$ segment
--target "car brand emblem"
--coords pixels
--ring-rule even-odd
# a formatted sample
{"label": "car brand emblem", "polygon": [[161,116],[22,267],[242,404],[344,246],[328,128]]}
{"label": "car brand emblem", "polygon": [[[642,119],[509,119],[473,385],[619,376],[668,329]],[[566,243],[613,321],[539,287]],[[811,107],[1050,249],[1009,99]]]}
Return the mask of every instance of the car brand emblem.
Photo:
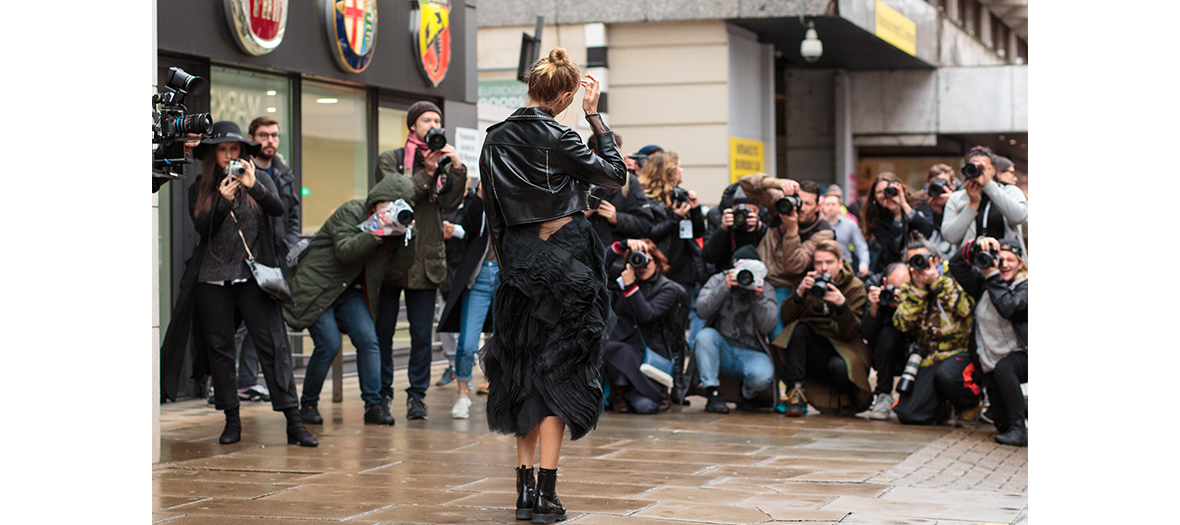
{"label": "car brand emblem", "polygon": [[325,15],[330,45],[334,50],[334,55],[339,65],[348,72],[360,73],[370,64],[373,54],[377,25],[377,11],[376,0],[325,0]]}
{"label": "car brand emblem", "polygon": [[416,53],[425,75],[435,88],[446,78],[451,57],[451,36],[449,18],[451,8],[449,0],[418,0],[418,8],[411,13],[412,31]]}
{"label": "car brand emblem", "polygon": [[257,56],[269,53],[279,46],[284,36],[289,4],[288,0],[224,0],[225,11],[236,43],[246,53]]}

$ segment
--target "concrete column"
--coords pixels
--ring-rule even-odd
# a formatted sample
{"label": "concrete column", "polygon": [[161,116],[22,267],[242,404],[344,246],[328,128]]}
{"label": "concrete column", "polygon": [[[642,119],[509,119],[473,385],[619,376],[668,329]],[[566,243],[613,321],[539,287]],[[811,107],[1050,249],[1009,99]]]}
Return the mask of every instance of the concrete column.
{"label": "concrete column", "polygon": [[834,98],[835,122],[834,151],[835,181],[843,188],[846,203],[855,202],[856,197],[855,192],[857,188],[848,188],[846,181],[847,174],[857,171],[853,139],[852,101],[849,79],[846,70],[839,69],[834,72]]}
{"label": "concrete column", "polygon": [[[151,392],[152,420],[152,463],[159,463],[161,455],[160,428],[160,371],[159,350],[160,340],[159,301],[160,270],[159,215],[159,193],[153,193],[151,198],[152,208],[152,229],[153,259],[152,263],[153,273],[152,277],[153,287],[152,300],[153,304],[152,317],[151,344],[149,350],[152,362]],[[151,74],[153,95],[157,92],[157,55],[155,51],[158,47],[157,22],[157,2],[152,2],[152,33],[153,45]]]}

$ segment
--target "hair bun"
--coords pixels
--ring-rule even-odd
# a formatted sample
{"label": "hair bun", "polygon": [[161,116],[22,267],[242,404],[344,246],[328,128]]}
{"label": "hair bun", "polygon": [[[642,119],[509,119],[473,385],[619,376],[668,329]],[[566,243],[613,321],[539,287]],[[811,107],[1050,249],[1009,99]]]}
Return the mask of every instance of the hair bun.
{"label": "hair bun", "polygon": [[568,56],[566,50],[560,46],[551,50],[548,56],[548,60],[555,66],[563,66],[568,60]]}

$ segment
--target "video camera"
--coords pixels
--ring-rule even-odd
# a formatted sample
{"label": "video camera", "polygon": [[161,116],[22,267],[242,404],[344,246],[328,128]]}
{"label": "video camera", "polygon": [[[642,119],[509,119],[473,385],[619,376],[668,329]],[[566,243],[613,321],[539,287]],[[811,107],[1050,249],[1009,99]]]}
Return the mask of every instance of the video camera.
{"label": "video camera", "polygon": [[183,165],[192,162],[191,154],[185,153],[184,141],[195,139],[187,135],[196,134],[207,139],[212,130],[212,120],[209,113],[186,114],[187,109],[184,105],[186,96],[191,95],[201,96],[208,92],[209,82],[202,77],[191,75],[179,68],[173,67],[169,71],[163,92],[153,95],[153,145],[153,178],[163,180],[154,180],[154,193],[162,184],[171,180],[183,178]]}

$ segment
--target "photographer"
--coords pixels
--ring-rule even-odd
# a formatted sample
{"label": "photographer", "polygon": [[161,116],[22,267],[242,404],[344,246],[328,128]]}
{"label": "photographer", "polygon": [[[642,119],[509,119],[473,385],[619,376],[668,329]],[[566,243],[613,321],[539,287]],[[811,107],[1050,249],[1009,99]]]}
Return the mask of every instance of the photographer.
{"label": "photographer", "polygon": [[[818,199],[822,189],[812,181],[797,182],[787,179],[777,179],[765,174],[750,174],[739,179],[742,188],[749,198],[771,212],[773,222],[757,248],[759,254],[770,270],[767,279],[776,289],[779,308],[811,267],[813,255],[819,242],[835,239],[835,234],[830,225],[819,216]],[[784,323],[780,319],[769,336],[773,341],[784,328]]]}
{"label": "photographer", "polygon": [[1022,251],[1015,240],[983,237],[967,241],[950,261],[950,273],[976,301],[975,314],[975,333],[976,353],[991,404],[988,413],[999,433],[994,439],[999,443],[1017,446],[1028,446],[1027,405],[1020,385],[1028,380],[1028,267],[1022,256]]}
{"label": "photographer", "polygon": [[931,219],[933,231],[929,239],[942,253],[953,253],[957,248],[957,244],[948,241],[941,235],[941,228],[944,218],[945,205],[954,191],[959,189],[959,184],[951,167],[945,164],[935,164],[928,170],[928,182],[922,191],[927,198],[916,207],[919,211]]}
{"label": "photographer", "polygon": [[[868,378],[870,351],[861,340],[859,329],[866,302],[866,292],[863,282],[855,276],[850,264],[843,260],[840,246],[832,239],[817,243],[813,257],[813,270],[808,272],[781,307],[781,320],[787,326],[773,342],[776,360],[783,380],[790,389],[787,394],[785,415],[795,417],[805,415],[809,403],[828,412],[839,413],[843,410],[842,397],[849,397],[854,414],[867,407],[871,399]],[[808,399],[807,390],[812,391],[812,398]],[[837,395],[834,400],[829,393],[834,391]]]}
{"label": "photographer", "polygon": [[902,286],[898,306],[894,314],[893,323],[897,330],[915,335],[916,342],[910,349],[920,357],[919,368],[912,380],[912,386],[901,392],[894,410],[901,424],[937,424],[944,415],[944,407],[948,401],[956,412],[959,423],[972,421],[978,416],[981,405],[980,387],[973,380],[975,369],[968,354],[973,300],[951,277],[941,275],[942,256],[930,242],[924,240],[909,243],[905,254],[910,273],[910,283]]}
{"label": "photographer", "polygon": [[890,172],[883,172],[876,177],[871,186],[872,190],[862,210],[861,228],[875,259],[869,263],[872,273],[880,275],[889,264],[902,261],[904,249],[915,231],[921,234],[923,238],[928,239],[933,235],[933,226],[928,217],[914,210],[911,204],[911,193],[908,187],[902,184],[896,175]]}
{"label": "photographer", "polygon": [[683,171],[677,153],[668,151],[651,154],[644,165],[639,177],[647,196],[651,201],[655,220],[649,237],[667,257],[670,267],[666,274],[668,278],[679,284],[686,290],[694,291],[697,283],[706,280],[700,246],[695,240],[703,236],[705,228],[704,220],[696,192],[679,188],[683,178]]}
{"label": "photographer", "polygon": [[[617,241],[632,238],[643,238],[648,236],[654,224],[653,213],[638,177],[630,167],[638,166],[633,159],[624,158],[632,163],[628,165],[628,182],[621,188],[604,188],[596,186],[591,189],[590,209],[584,212],[602,242],[609,247]],[[592,134],[587,141],[587,147],[598,156],[597,135]],[[622,139],[616,132],[615,139],[617,147],[622,148]]]}
{"label": "photographer", "polygon": [[996,180],[996,157],[988,148],[977,146],[965,154],[962,172],[966,180],[962,189],[954,192],[947,202],[941,230],[943,237],[951,243],[959,244],[968,239],[984,236],[995,238],[1010,238],[1016,240],[1027,259],[1027,251],[1022,239],[1021,225],[1028,217],[1027,200],[1019,187]]}
{"label": "photographer", "polygon": [[861,335],[872,351],[872,366],[876,373],[876,386],[873,393],[873,403],[868,412],[868,418],[876,420],[886,420],[892,411],[894,379],[901,372],[906,361],[908,344],[913,341],[910,335],[897,330],[892,321],[898,304],[900,288],[910,282],[908,266],[904,263],[894,263],[886,267],[880,286],[870,286],[868,293],[868,305],[862,318],[860,327]]}
{"label": "photographer", "polygon": [[774,367],[770,356],[767,335],[774,326],[777,311],[774,286],[765,281],[766,266],[760,262],[757,249],[749,245],[738,248],[733,257],[735,268],[714,274],[706,283],[697,298],[696,311],[699,317],[706,320],[706,326],[698,333],[693,346],[696,365],[700,376],[700,387],[708,392],[705,412],[727,414],[729,409],[719,391],[720,375],[742,378],[740,409],[752,410],[756,407],[752,401],[758,394],[771,386],[774,379]]}
{"label": "photographer", "polygon": [[702,258],[705,263],[713,265],[718,272],[732,268],[731,259],[736,250],[746,245],[757,247],[767,232],[767,225],[760,220],[761,208],[747,197],[739,186],[734,185],[735,193],[731,195],[731,206],[722,209],[723,204],[709,211],[709,215],[717,214],[720,218],[718,230],[706,239],[702,251]]}
{"label": "photographer", "polygon": [[613,309],[618,319],[604,348],[604,362],[611,391],[611,406],[614,411],[652,414],[670,407],[669,389],[673,378],[659,369],[643,367],[647,347],[664,359],[673,360],[675,353],[684,351],[683,325],[677,328],[676,311],[687,314],[687,294],[681,287],[662,274],[668,267],[667,259],[650,239],[630,239],[614,243],[608,250],[605,263],[608,267],[609,287],[615,291]]}
{"label": "photographer", "polygon": [[[392,342],[400,307],[399,300],[404,290],[411,340],[411,352],[407,372],[410,384],[407,390],[407,419],[427,419],[427,410],[423,400],[430,381],[431,342],[438,288],[447,274],[443,229],[443,211],[457,208],[463,202],[467,181],[467,171],[452,145],[448,144],[434,151],[426,142],[433,129],[441,129],[441,111],[433,103],[422,101],[414,104],[408,110],[406,123],[410,131],[405,148],[383,152],[378,158],[377,181],[390,176],[408,176],[412,179],[415,195],[412,204],[415,215],[415,234],[417,245],[414,264],[406,271],[390,268],[383,280],[377,324],[377,331],[382,364],[381,383],[382,402],[388,407],[392,400],[393,367]],[[436,173],[445,162],[443,174]]]}

